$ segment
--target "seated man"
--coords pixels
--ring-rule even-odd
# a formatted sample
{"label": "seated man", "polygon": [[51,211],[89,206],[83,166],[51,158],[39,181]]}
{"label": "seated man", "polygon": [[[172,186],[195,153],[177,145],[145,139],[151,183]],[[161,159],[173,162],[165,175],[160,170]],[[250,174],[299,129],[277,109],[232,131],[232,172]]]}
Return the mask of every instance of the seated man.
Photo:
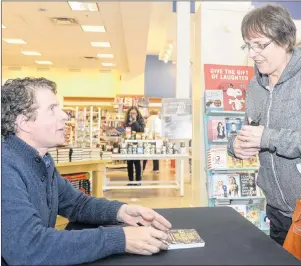
{"label": "seated man", "polygon": [[[114,254],[126,252],[145,255],[150,255],[162,249],[168,249],[165,243],[167,236],[164,231],[171,228],[171,224],[165,219],[153,210],[139,206],[129,205],[119,202],[87,196],[72,186],[70,182],[60,176],[51,157],[47,152],[48,149],[64,143],[64,125],[67,115],[60,109],[56,96],[56,84],[44,78],[26,78],[7,81],[2,88],[1,100],[2,104],[2,220],[2,257],[7,264],[36,265],[68,265],[89,262]],[[95,224],[112,224],[125,223],[131,226],[123,227],[99,227],[94,229],[74,231],[63,230],[59,231],[55,229],[56,218],[58,214],[67,218],[71,221]],[[137,222],[147,226],[138,227]]]}

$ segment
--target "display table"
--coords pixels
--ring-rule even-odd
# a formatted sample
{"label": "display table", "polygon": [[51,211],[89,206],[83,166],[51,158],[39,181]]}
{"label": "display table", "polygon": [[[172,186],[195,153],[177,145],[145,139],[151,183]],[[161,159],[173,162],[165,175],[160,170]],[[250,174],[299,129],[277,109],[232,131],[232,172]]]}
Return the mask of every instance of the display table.
{"label": "display table", "polygon": [[84,172],[92,172],[92,195],[96,197],[101,197],[103,196],[102,189],[102,176],[104,175],[105,169],[105,164],[112,161],[108,160],[98,160],[96,161],[82,161],[76,162],[58,163],[56,164],[56,168],[57,168],[60,174],[70,174]]}
{"label": "display table", "polygon": [[[143,256],[127,254],[119,255],[114,255],[104,259],[88,264],[89,265],[301,265],[301,262],[291,255],[274,241],[234,210],[229,207],[218,207],[214,208],[194,208],[164,209],[156,210],[171,222],[174,228],[191,228],[196,229],[205,242],[205,247],[177,250],[164,251],[152,256]],[[69,223],[65,229],[69,230],[73,229],[77,230],[94,227],[90,225],[76,224]]]}
{"label": "display table", "polygon": [[105,191],[111,189],[154,189],[171,188],[180,189],[180,196],[184,196],[184,160],[189,158],[189,154],[154,154],[150,155],[142,154],[141,155],[137,154],[133,155],[127,154],[112,154],[111,159],[114,160],[169,160],[167,159],[175,160],[179,166],[179,171],[176,172],[176,180],[145,181],[141,181],[137,182],[133,181],[130,183],[140,183],[142,186],[126,186],[130,181],[112,181],[107,178],[105,174],[103,181],[102,190]]}

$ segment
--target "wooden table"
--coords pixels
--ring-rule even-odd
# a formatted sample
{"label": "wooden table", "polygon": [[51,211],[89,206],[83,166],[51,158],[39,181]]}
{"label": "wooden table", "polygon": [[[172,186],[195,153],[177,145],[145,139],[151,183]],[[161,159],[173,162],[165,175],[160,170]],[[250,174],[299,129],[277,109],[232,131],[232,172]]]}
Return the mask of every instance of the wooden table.
{"label": "wooden table", "polygon": [[111,160],[97,160],[95,161],[81,161],[77,162],[59,163],[56,164],[56,167],[60,173],[61,174],[71,174],[83,172],[92,172],[92,196],[99,197],[97,198],[103,197],[102,188],[102,175],[104,174],[105,170],[105,164],[109,162],[111,162]]}

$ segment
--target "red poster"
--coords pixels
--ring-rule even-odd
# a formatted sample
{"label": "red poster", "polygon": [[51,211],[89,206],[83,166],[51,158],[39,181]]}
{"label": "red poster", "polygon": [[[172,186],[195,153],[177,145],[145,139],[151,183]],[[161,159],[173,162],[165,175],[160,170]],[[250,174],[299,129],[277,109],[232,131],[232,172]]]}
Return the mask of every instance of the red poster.
{"label": "red poster", "polygon": [[[254,68],[246,66],[240,66],[218,65],[206,64],[208,65],[204,65],[205,78],[205,82],[206,96],[205,94],[206,102],[206,110],[238,111],[242,112],[245,111],[245,105],[246,91],[248,84],[254,75]],[[213,95],[213,91],[219,91],[219,97],[215,92]]]}

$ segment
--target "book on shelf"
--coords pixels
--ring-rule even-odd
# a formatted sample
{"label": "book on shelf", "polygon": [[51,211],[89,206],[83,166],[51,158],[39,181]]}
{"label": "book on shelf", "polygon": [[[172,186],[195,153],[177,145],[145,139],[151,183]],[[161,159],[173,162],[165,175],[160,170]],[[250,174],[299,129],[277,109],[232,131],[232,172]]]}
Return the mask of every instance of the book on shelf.
{"label": "book on shelf", "polygon": [[256,227],[261,228],[261,210],[259,205],[255,204],[243,204],[245,205],[237,204],[228,204],[230,205],[225,205],[222,207],[230,207],[232,208],[248,220],[256,226]]}
{"label": "book on shelf", "polygon": [[232,197],[241,197],[240,190],[240,178],[239,174],[213,174],[212,177],[212,197],[225,197],[223,198]]}
{"label": "book on shelf", "polygon": [[257,155],[251,157],[247,160],[243,160],[242,162],[242,166],[245,168],[258,168],[260,164],[259,161],[259,159]]}
{"label": "book on shelf", "polygon": [[233,157],[227,154],[227,168],[243,168],[243,161],[235,157]]}
{"label": "book on shelf", "polygon": [[237,135],[238,131],[242,128],[243,122],[243,118],[241,117],[227,117],[225,118],[226,128],[226,133],[228,138],[234,135],[234,136]]}
{"label": "book on shelf", "polygon": [[205,105],[206,111],[224,111],[223,95],[223,91],[219,90],[206,90],[205,93]]}
{"label": "book on shelf", "polygon": [[213,173],[209,181],[209,185],[210,189],[209,194],[211,198],[229,198],[233,199],[237,198],[243,201],[243,198],[262,197],[264,196],[261,189],[256,185],[256,173],[248,173],[228,173],[227,174],[221,173]]}
{"label": "book on shelf", "polygon": [[240,174],[241,188],[241,196],[244,197],[253,197],[258,196],[258,192],[256,184],[256,178],[255,173],[242,173]]}
{"label": "book on shelf", "polygon": [[270,221],[268,217],[267,216],[266,212],[263,209],[260,214],[260,226],[262,230],[269,230],[270,226]]}
{"label": "book on shelf", "polygon": [[226,127],[225,118],[223,117],[210,117],[208,123],[208,141],[217,143],[219,142],[223,142],[227,141]]}
{"label": "book on shelf", "polygon": [[254,156],[247,160],[241,160],[235,157],[230,156],[227,151],[227,149],[225,146],[221,146],[213,145],[207,152],[207,154],[208,170],[217,169],[225,169],[242,168],[240,169],[247,168],[259,168],[259,161],[258,156]]}
{"label": "book on shelf", "polygon": [[195,229],[173,229],[168,232],[168,238],[167,242],[169,246],[168,247],[169,250],[178,249],[195,248],[199,247],[203,247],[206,245],[205,244],[204,240],[203,240]]}
{"label": "book on shelf", "polygon": [[227,168],[227,148],[225,147],[222,147],[218,148],[213,148],[209,150],[208,150],[207,154],[208,162],[208,168],[209,170],[212,169]]}

